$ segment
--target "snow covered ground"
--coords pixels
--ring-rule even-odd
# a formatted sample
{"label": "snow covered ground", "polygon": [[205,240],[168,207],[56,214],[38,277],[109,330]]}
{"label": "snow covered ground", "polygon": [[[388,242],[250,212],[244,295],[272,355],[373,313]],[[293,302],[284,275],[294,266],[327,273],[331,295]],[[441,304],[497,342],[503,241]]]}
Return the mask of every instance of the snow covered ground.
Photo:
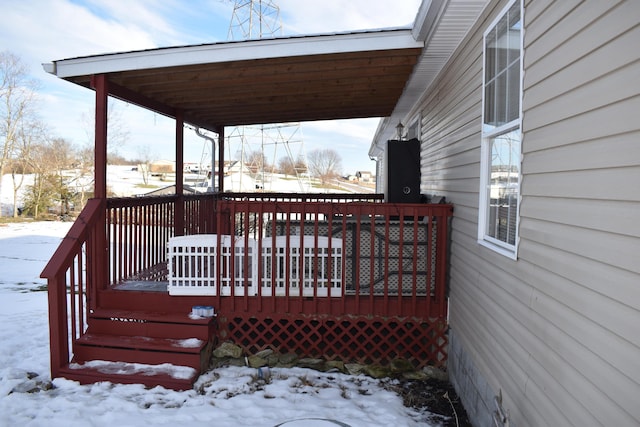
{"label": "snow covered ground", "polygon": [[0,426],[193,426],[235,427],[240,426],[324,427],[339,426],[365,427],[376,426],[403,427],[432,425],[425,422],[429,414],[404,407],[400,396],[384,388],[380,382],[365,376],[349,376],[336,373],[321,373],[301,368],[272,370],[267,382],[261,379],[255,369],[236,367],[221,368],[207,373],[200,378],[193,390],[178,392],[158,387],[149,390],[139,385],[120,385],[109,383],[83,385],[63,379],[54,379],[48,388],[50,380],[47,299],[44,280],[39,278],[39,274],[71,224],[60,222],[34,222],[0,225]]}

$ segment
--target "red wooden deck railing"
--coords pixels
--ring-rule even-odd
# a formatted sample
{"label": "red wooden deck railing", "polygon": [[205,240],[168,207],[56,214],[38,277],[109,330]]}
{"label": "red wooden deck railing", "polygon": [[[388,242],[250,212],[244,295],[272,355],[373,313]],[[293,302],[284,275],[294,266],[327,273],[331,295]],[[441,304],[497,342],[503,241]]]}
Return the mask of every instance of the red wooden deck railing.
{"label": "red wooden deck railing", "polygon": [[379,203],[383,202],[383,196],[378,194],[312,194],[268,193],[225,193],[221,195],[192,195],[184,196],[184,219],[179,228],[175,216],[178,196],[166,196],[127,198],[113,198],[107,200],[107,242],[109,243],[110,273],[108,284],[114,286],[126,280],[137,279],[166,280],[166,272],[163,268],[166,263],[167,241],[175,235],[215,234],[223,221],[228,221],[217,216],[220,201],[245,202],[249,201],[271,203],[312,203],[341,204],[358,202]]}
{"label": "red wooden deck railing", "polygon": [[[279,285],[273,273],[277,268],[273,256],[268,262],[257,256],[256,276],[249,278],[247,252],[240,257],[242,264],[231,263],[228,274],[232,278],[244,275],[241,287],[232,286],[226,296],[221,287],[222,277],[217,277],[217,289],[206,301],[218,311],[222,334],[260,346],[274,337],[290,349],[305,348],[340,355],[344,346],[357,345],[358,351],[380,353],[371,360],[382,360],[394,352],[385,337],[396,330],[415,337],[400,346],[411,347],[414,356],[442,360],[445,356],[446,281],[448,226],[453,207],[445,204],[385,204],[380,195],[286,194],[225,193],[214,195],[163,196],[107,200],[105,205],[95,200],[90,201],[43,272],[49,283],[52,373],[70,361],[67,321],[72,326],[71,343],[86,330],[87,310],[114,299],[112,291],[125,281],[167,281],[167,244],[172,236],[200,234],[234,235],[233,241],[255,241],[258,255],[266,247],[274,247],[285,235],[285,252],[294,246],[316,258],[308,265],[301,255],[293,261],[287,257],[281,258],[287,281],[306,270],[311,272],[305,289]],[[321,242],[340,242],[341,264],[318,265]],[[150,304],[187,305],[194,300],[165,294],[144,299]],[[319,292],[321,281],[326,288],[327,276],[331,278],[329,288],[338,289],[339,295]],[[425,339],[434,348],[435,356],[422,350]],[[71,308],[66,305],[65,288],[70,290]],[[438,326],[431,329],[429,318],[438,320]],[[317,339],[328,334],[336,339]],[[283,335],[281,329],[288,329],[292,334]],[[340,269],[337,279],[332,269]]]}
{"label": "red wooden deck railing", "polygon": [[174,221],[176,200],[176,196],[158,196],[156,197],[116,198],[107,200],[106,223],[106,232],[109,249],[109,276],[101,283],[101,287],[114,286],[124,281],[138,278],[148,280],[166,280],[166,272],[163,268],[166,261],[166,243],[175,233]]}
{"label": "red wooden deck railing", "polygon": [[[448,205],[412,204],[394,204],[353,201],[346,203],[328,203],[324,201],[279,201],[264,197],[255,197],[251,200],[234,197],[220,199],[217,203],[216,228],[220,233],[251,238],[256,242],[257,254],[265,247],[274,247],[277,236],[291,236],[286,241],[289,246],[300,246],[300,252],[306,250],[317,257],[320,252],[319,237],[327,238],[330,245],[334,237],[344,243],[341,252],[343,267],[339,298],[329,298],[318,295],[317,286],[309,293],[287,291],[286,298],[277,298],[275,277],[265,278],[262,258],[257,255],[257,276],[254,282],[260,284],[271,279],[271,287],[257,286],[253,292],[237,292],[235,287],[231,289],[231,298],[224,297],[220,291],[216,292],[214,303],[221,311],[261,313],[307,313],[337,315],[419,316],[444,317],[445,311],[447,226],[452,207]],[[296,259],[298,266],[291,266],[291,259],[286,259],[285,271],[310,269],[301,256]],[[318,284],[318,266],[311,266],[313,275],[308,280]],[[306,249],[304,236],[314,237],[307,244]],[[243,283],[249,283],[249,277],[244,277]]]}

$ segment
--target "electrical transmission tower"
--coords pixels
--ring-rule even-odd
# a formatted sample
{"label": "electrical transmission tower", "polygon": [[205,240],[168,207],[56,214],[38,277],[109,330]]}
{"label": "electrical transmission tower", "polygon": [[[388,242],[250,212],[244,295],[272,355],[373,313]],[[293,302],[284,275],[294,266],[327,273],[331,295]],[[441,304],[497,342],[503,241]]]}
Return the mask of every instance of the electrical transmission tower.
{"label": "electrical transmission tower", "polygon": [[[250,159],[249,170],[253,176],[256,189],[270,190],[270,181],[266,176],[272,176],[273,169],[280,160],[278,151],[293,165],[298,183],[302,192],[309,191],[304,186],[303,176],[307,176],[306,171],[306,157],[299,123],[284,123],[280,124],[259,125],[255,127],[247,126],[234,128],[228,133],[226,145],[229,149],[229,158],[233,157],[231,146],[236,146],[235,157],[240,157],[240,163],[243,168],[246,161]],[[235,0],[231,21],[228,33],[228,40],[235,41],[254,39],[271,38],[282,35],[282,26],[279,7],[271,0]],[[299,149],[296,155],[291,149],[291,143],[297,143]],[[240,181],[238,190],[243,191],[247,189]],[[271,165],[270,171],[266,166]]]}
{"label": "electrical transmission tower", "polygon": [[270,0],[236,0],[228,33],[228,40],[239,40],[258,39],[278,36],[282,36],[282,26],[279,15],[279,7]]}

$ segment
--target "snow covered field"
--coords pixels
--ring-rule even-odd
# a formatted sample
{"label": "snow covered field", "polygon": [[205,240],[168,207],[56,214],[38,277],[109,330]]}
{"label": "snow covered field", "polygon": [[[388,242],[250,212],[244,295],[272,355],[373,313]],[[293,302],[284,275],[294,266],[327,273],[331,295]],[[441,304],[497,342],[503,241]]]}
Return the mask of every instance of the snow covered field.
{"label": "snow covered field", "polygon": [[60,222],[35,222],[0,225],[0,426],[188,426],[192,427],[208,425],[217,427],[246,426],[318,427],[335,426],[367,427],[374,426],[402,427],[431,425],[424,421],[430,414],[404,407],[400,396],[383,388],[381,383],[366,376],[350,376],[334,373],[321,373],[301,368],[272,370],[267,382],[259,378],[255,369],[234,367],[217,369],[202,376],[193,390],[178,392],[158,387],[149,390],[139,385],[119,385],[108,383],[85,385],[62,379],[53,380],[50,388],[49,350],[47,304],[44,280],[39,278],[39,274],[71,224]]}
{"label": "snow covered field", "polygon": [[[334,180],[327,186],[322,186],[319,181],[306,178],[297,179],[291,176],[286,176],[279,174],[265,174],[262,179],[255,180],[249,173],[234,172],[225,177],[224,182],[225,190],[237,192],[253,192],[260,189],[270,192],[299,193],[323,193],[327,192],[354,193],[374,193],[374,184],[351,182],[339,179]],[[132,197],[163,189],[174,184],[175,176],[170,176],[165,180],[160,176],[150,176],[146,185],[141,173],[131,166],[115,165],[108,165],[107,186],[113,197]],[[9,174],[5,174],[0,184],[0,207],[3,216],[13,216],[14,194],[14,184],[13,177]],[[197,191],[205,192],[211,184],[205,175],[185,174],[185,184],[193,188]],[[18,189],[16,197],[18,207],[24,206],[24,200],[26,192],[33,183],[34,175],[25,175]],[[76,184],[82,184],[86,190],[92,190],[92,177],[87,175],[83,179],[79,179]],[[68,171],[69,176],[76,176],[78,171]],[[22,177],[18,175],[18,183]]]}

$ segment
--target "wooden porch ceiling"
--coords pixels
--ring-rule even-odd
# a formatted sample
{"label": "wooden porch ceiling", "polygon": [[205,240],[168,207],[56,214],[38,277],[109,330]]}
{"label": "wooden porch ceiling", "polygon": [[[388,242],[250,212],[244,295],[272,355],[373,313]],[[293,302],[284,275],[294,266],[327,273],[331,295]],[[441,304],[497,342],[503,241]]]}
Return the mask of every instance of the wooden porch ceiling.
{"label": "wooden porch ceiling", "polygon": [[[136,96],[141,96],[164,106],[169,110],[183,110],[186,121],[208,128],[220,125],[228,126],[387,116],[391,114],[417,61],[421,49],[390,50],[247,60],[117,72],[108,74],[108,80],[127,90],[115,94],[126,101],[143,104]],[[69,80],[88,86],[91,76],[80,76]]]}
{"label": "wooden porch ceiling", "polygon": [[[173,116],[178,111],[182,111],[186,122],[210,129],[226,126],[388,116],[392,113],[418,60],[422,50],[414,44],[395,46],[375,46],[376,39],[368,40],[369,45],[339,50],[341,35],[330,37],[329,50],[315,49],[316,37],[293,39],[299,51],[291,54],[285,49],[280,53],[266,41],[264,47],[270,54],[260,55],[260,41],[247,43],[258,48],[255,56],[247,55],[237,58],[225,51],[222,56],[215,52],[197,63],[165,62],[158,66],[132,66],[110,65],[128,53],[61,61],[57,66],[58,76],[89,88],[92,74],[107,74],[112,96]],[[61,75],[60,69],[69,61],[97,63],[90,73]],[[213,48],[245,49],[243,42],[235,46],[228,44],[214,45]],[[142,52],[148,58],[150,52],[160,56],[162,48],[154,51]],[[345,43],[350,43],[354,35],[347,35]],[[307,54],[304,41],[312,44]]]}

